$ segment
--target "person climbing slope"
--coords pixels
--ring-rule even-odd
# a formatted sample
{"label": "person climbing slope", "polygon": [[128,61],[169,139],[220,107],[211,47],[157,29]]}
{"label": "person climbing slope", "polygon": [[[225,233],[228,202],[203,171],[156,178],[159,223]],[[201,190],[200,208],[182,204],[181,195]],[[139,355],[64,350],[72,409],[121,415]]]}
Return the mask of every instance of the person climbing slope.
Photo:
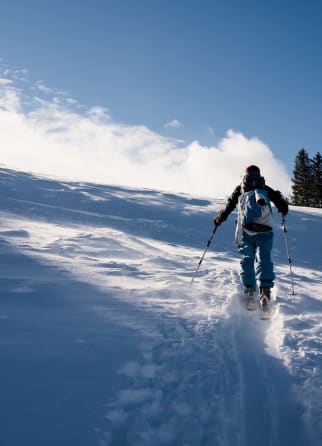
{"label": "person climbing slope", "polygon": [[273,269],[273,264],[271,258],[271,254],[273,243],[273,223],[271,201],[284,218],[288,212],[288,202],[282,195],[280,191],[277,191],[265,184],[265,180],[260,171],[259,167],[251,165],[246,168],[244,176],[241,184],[237,186],[228,200],[226,206],[214,219],[214,223],[218,226],[225,221],[233,210],[237,207],[238,211],[235,237],[235,241],[241,254],[241,269],[240,276],[246,292],[248,293],[249,299],[253,299],[254,293],[259,283],[259,294],[261,309],[266,310],[271,296],[271,290],[274,285],[275,275]]}

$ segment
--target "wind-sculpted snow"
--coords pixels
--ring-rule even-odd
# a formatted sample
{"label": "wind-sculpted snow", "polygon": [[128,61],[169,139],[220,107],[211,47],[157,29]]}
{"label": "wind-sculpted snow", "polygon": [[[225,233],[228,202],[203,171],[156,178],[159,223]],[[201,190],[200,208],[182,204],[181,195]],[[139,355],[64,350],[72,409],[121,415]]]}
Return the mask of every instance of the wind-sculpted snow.
{"label": "wind-sculpted snow", "polygon": [[286,220],[296,295],[292,296],[290,273],[279,216],[274,212],[275,226],[274,262],[277,278],[270,320],[262,321],[257,312],[246,312],[239,280],[239,256],[233,244],[234,214],[220,227],[192,286],[189,283],[211,232],[213,215],[223,206],[223,200],[208,200],[153,191],[64,182],[3,169],[0,173],[0,285],[1,289],[0,318],[1,341],[0,444],[6,446],[30,445],[37,446],[146,446],[150,445],[201,446],[277,446],[287,444],[294,446],[319,446],[322,441],[321,365],[322,319],[320,210],[293,208]]}

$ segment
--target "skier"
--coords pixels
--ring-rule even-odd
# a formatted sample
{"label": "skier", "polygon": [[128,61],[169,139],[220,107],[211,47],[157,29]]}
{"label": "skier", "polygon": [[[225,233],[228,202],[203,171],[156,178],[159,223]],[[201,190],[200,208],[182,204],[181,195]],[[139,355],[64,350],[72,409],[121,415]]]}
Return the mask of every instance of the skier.
{"label": "skier", "polygon": [[241,261],[241,280],[250,299],[252,299],[256,288],[256,283],[258,280],[259,286],[260,305],[263,310],[267,309],[271,294],[271,289],[274,285],[274,279],[273,264],[271,260],[271,253],[273,242],[273,229],[272,212],[270,202],[271,200],[284,218],[288,211],[288,202],[279,191],[274,190],[265,184],[265,180],[261,175],[260,170],[257,166],[252,165],[247,167],[241,184],[237,186],[228,200],[225,208],[214,218],[214,222],[217,226],[224,222],[232,211],[238,206],[238,213],[235,238],[235,241],[242,256]]}

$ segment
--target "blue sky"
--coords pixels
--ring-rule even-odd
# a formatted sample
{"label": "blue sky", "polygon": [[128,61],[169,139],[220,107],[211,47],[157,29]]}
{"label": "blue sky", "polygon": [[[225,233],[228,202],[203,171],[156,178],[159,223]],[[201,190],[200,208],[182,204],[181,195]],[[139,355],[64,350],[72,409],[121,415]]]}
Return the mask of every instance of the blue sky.
{"label": "blue sky", "polygon": [[195,140],[206,146],[215,146],[226,136],[229,129],[243,134],[247,138],[259,138],[285,166],[289,175],[292,171],[295,157],[300,147],[305,147],[312,156],[321,149],[322,131],[320,123],[322,115],[322,29],[321,25],[322,7],[318,1],[235,1],[148,0],[28,1],[11,0],[3,2],[0,23],[0,56],[5,66],[26,68],[33,78],[42,81],[51,88],[66,91],[82,104],[107,108],[115,121],[128,125],[142,125],[162,136],[177,138],[188,144]]}

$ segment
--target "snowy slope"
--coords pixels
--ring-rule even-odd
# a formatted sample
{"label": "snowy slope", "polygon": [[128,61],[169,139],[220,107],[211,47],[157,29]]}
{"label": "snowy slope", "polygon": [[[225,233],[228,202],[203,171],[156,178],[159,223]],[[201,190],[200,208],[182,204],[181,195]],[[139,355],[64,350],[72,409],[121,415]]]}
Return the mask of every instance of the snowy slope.
{"label": "snowy slope", "polygon": [[211,201],[153,191],[66,182],[36,177],[29,174],[0,169],[0,326],[1,338],[0,446],[124,446],[170,445],[183,446],[264,446],[268,445],[317,446],[322,444],[322,301],[321,210],[293,208],[287,219],[288,239],[293,265],[296,296],[291,296],[291,284],[283,234],[279,226],[279,215],[275,212],[275,234],[274,259],[277,276],[271,320],[261,321],[257,314],[246,312],[239,282],[239,256],[233,243],[234,215],[219,228],[192,287],[188,285],[212,230],[212,215],[224,205],[222,200]]}

